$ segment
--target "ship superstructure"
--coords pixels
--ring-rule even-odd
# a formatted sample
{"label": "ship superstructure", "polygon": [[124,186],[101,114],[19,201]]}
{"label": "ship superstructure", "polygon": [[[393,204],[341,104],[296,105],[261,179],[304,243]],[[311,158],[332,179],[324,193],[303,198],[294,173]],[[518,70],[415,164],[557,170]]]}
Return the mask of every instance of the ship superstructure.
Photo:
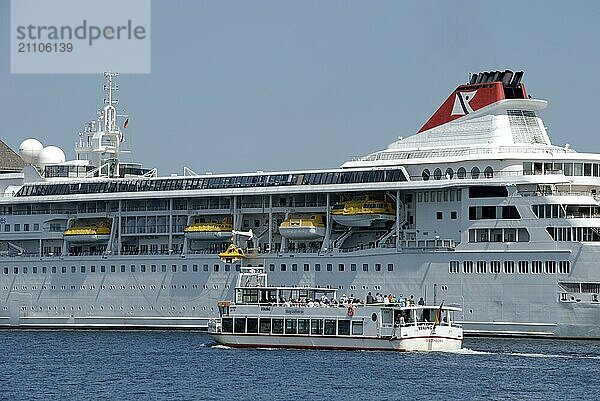
{"label": "ship superstructure", "polygon": [[473,74],[468,83],[459,86],[415,135],[398,139],[383,150],[347,161],[338,169],[197,175],[188,170],[184,176],[158,178],[156,171],[121,161],[123,137],[114,97],[116,75],[106,74],[107,98],[98,121],[87,125],[75,149],[79,159],[69,162],[54,149],[48,151],[30,140],[23,143],[21,154],[27,164],[22,173],[0,174],[0,301],[0,324],[9,327],[205,327],[208,319],[216,316],[215,301],[232,297],[239,266],[259,265],[268,269],[271,284],[332,288],[353,297],[364,298],[370,293],[423,297],[428,304],[455,303],[463,306],[461,321],[467,335],[537,336],[600,338],[600,272],[596,267],[600,245],[600,206],[596,192],[600,184],[600,155],[552,145],[539,114],[547,102],[529,97],[521,80],[524,73],[505,70]]}

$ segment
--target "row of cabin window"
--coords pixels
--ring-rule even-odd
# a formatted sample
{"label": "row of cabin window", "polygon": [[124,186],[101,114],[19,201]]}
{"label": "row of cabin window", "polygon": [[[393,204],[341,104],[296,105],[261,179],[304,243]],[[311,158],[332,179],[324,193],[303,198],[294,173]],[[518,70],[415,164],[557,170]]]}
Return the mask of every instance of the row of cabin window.
{"label": "row of cabin window", "polygon": [[[439,180],[443,177],[446,179],[452,179],[454,176],[454,170],[451,168],[447,168],[442,177],[442,171],[440,168],[436,168],[433,173],[434,180]],[[470,178],[475,179],[479,179],[481,172],[478,166],[474,166],[470,171]],[[494,174],[493,168],[491,166],[487,166],[482,173],[485,178],[493,178]],[[457,178],[461,179],[465,179],[467,175],[467,171],[464,167],[460,167],[456,172]],[[425,181],[429,180],[431,176],[431,173],[429,169],[424,169],[422,173],[422,179]]]}
{"label": "row of cabin window", "polygon": [[469,220],[494,219],[520,219],[521,217],[515,205],[509,205],[507,206],[469,206]]}
{"label": "row of cabin window", "polygon": [[[346,271],[346,265],[343,263],[339,263],[337,266],[337,270],[341,272]],[[321,271],[321,265],[322,264],[318,263],[314,265],[313,271],[317,272]],[[280,271],[284,272],[288,270],[287,264],[283,263],[280,266]],[[376,263],[374,266],[375,271],[382,271],[382,264]],[[394,264],[388,262],[387,267],[387,271],[394,271]],[[298,271],[298,264],[294,263],[290,266],[291,271]],[[357,271],[357,264],[351,263],[349,271]],[[369,264],[365,262],[362,266],[362,271],[369,271]],[[333,264],[328,263],[326,266],[326,271],[333,271]],[[310,264],[303,264],[303,271],[310,271]],[[269,264],[269,271],[275,271],[275,264]]]}
{"label": "row of cabin window", "polygon": [[461,201],[461,190],[444,190],[442,191],[421,191],[417,192],[417,203],[426,202],[448,202]]}
{"label": "row of cabin window", "polygon": [[600,217],[600,206],[584,205],[573,205],[551,204],[533,204],[532,209],[533,213],[539,218],[595,218]]}
{"label": "row of cabin window", "polygon": [[554,241],[567,242],[600,242],[600,227],[547,227],[546,230]]}
{"label": "row of cabin window", "polygon": [[224,317],[222,320],[222,333],[281,334],[285,334],[294,335],[298,334],[319,336],[324,335],[363,335],[363,321],[353,321],[346,319],[309,319],[257,318],[230,318]]}
{"label": "row of cabin window", "polygon": [[530,242],[530,236],[528,230],[525,228],[483,228],[481,229],[469,229],[468,234],[468,242],[472,243],[481,242]]}
{"label": "row of cabin window", "polygon": [[[513,274],[516,272],[519,274],[528,274],[530,271],[530,261],[518,261],[515,266],[515,261],[504,261],[503,263],[499,261],[489,261],[489,273],[497,274],[502,272],[506,274]],[[488,272],[488,261],[462,261],[462,271],[460,261],[451,261],[449,265],[449,273],[473,273],[484,274]],[[531,274],[557,274],[557,261],[531,261]],[[570,274],[571,269],[569,261],[558,261],[558,274]]]}
{"label": "row of cabin window", "polygon": [[[33,230],[31,230],[31,225],[27,223],[23,224],[23,232],[35,231],[39,231],[41,229],[40,228],[38,223],[34,223],[33,226]],[[13,225],[13,231],[16,232],[21,232],[21,224],[17,223]],[[4,224],[4,232],[11,232],[11,225],[9,224]]]}
{"label": "row of cabin window", "polygon": [[567,162],[563,163],[559,162],[551,163],[553,162],[523,162],[523,175],[530,175],[554,174],[563,172],[565,176],[587,176],[600,177],[600,164],[596,163],[579,163]]}
{"label": "row of cabin window", "polygon": [[105,182],[89,182],[56,184],[31,184],[25,185],[16,193],[16,197],[31,196],[66,195],[77,194],[130,192],[163,191],[212,189],[308,185],[320,185],[366,183],[407,181],[402,171],[396,167],[387,169],[359,171],[355,170],[326,172],[314,172],[287,174],[253,175],[178,179],[174,178],[155,179],[117,180]]}
{"label": "row of cabin window", "polygon": [[[33,266],[30,271],[28,267],[13,267],[12,272],[15,274],[35,274],[40,273],[45,274],[49,272],[53,274],[59,273],[85,273],[88,271],[86,266],[72,266],[69,268],[62,266],[59,270],[55,265],[49,268],[46,266],[39,267]],[[144,264],[139,266],[139,272],[161,272],[166,273],[167,271],[174,272],[180,271],[183,272],[189,272],[188,265],[171,265],[169,269],[165,264],[159,266],[152,264],[149,268]],[[118,271],[122,273],[129,272],[134,273],[137,269],[137,265],[129,265],[131,266],[121,265],[118,269],[116,265],[107,266],[103,265],[98,268],[93,265],[89,267],[89,273],[94,273],[98,272],[102,273],[109,272],[113,273]],[[191,268],[191,272],[199,272],[199,265],[195,264]],[[213,264],[213,271],[219,272],[221,266],[218,264]],[[3,273],[8,274],[12,270],[8,267],[3,267]],[[209,271],[209,265],[205,263],[202,267],[202,271]],[[231,271],[231,265],[227,264],[224,267],[224,271]],[[239,264],[234,266],[236,271],[240,270]]]}
{"label": "row of cabin window", "polygon": [[[122,289],[120,290],[130,289],[135,290],[136,288],[140,289],[144,289],[148,288],[153,289],[167,289],[168,285],[141,285],[137,286],[133,285],[128,286],[122,285],[117,286],[115,285],[103,285],[99,286],[99,289],[107,289],[111,290]],[[87,286],[83,285],[78,286],[72,285],[68,287],[63,285],[58,288],[54,285],[50,286],[51,290],[61,289],[64,290],[75,290],[79,289],[84,290],[86,289],[95,290],[97,286],[91,285]],[[173,289],[187,289],[189,286],[185,285],[169,285]],[[20,287],[16,286],[11,287],[13,291],[24,290],[28,290],[27,286],[24,285]],[[198,289],[200,285],[195,284],[191,285],[191,289]],[[212,289],[219,289],[219,284],[212,284]],[[48,290],[48,285],[43,285],[39,287],[43,290]],[[209,285],[205,284],[201,286],[204,289],[209,289]],[[36,290],[39,288],[35,285],[31,286],[31,290]],[[5,285],[2,290],[8,291],[10,287]],[[230,288],[230,284],[225,284],[224,286],[225,290]]]}

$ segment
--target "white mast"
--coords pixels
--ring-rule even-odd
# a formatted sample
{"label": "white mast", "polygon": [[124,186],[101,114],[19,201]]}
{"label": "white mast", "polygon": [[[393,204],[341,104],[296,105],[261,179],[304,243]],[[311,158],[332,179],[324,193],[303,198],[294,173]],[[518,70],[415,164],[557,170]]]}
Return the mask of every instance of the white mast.
{"label": "white mast", "polygon": [[103,108],[99,110],[98,124],[92,121],[87,124],[83,132],[79,134],[80,138],[75,149],[78,159],[82,158],[89,160],[97,168],[91,173],[103,177],[116,178],[120,176],[119,165],[120,154],[129,153],[120,150],[120,145],[124,140],[123,135],[117,123],[117,111],[115,105],[118,104],[118,100],[114,98],[113,93],[119,89],[115,83],[115,79],[120,74],[111,72],[105,72],[106,83],[104,87],[106,95]]}

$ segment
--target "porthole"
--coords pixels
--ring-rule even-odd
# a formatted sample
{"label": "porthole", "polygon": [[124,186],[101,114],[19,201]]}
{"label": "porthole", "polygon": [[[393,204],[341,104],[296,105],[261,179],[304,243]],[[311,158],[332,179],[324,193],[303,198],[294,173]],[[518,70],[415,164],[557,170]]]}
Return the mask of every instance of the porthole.
{"label": "porthole", "polygon": [[445,174],[446,179],[452,179],[454,174],[453,170],[451,169],[453,168],[447,168]]}
{"label": "porthole", "polygon": [[480,171],[478,167],[476,166],[474,166],[471,170],[471,177],[474,179],[478,179],[480,174]]}
{"label": "porthole", "polygon": [[371,318],[373,322],[377,321],[377,314],[375,313],[374,312],[371,316]]}
{"label": "porthole", "polygon": [[493,171],[492,167],[488,166],[487,166],[484,171],[484,177],[487,178],[493,178]]}
{"label": "porthole", "polygon": [[457,177],[460,179],[464,179],[466,176],[466,169],[464,167],[460,167],[457,171]]}
{"label": "porthole", "polygon": [[441,169],[440,168],[436,168],[434,171],[434,179],[436,180],[440,180],[442,175]]}
{"label": "porthole", "polygon": [[429,180],[430,176],[430,171],[428,169],[424,169],[422,173],[422,179],[425,181]]}

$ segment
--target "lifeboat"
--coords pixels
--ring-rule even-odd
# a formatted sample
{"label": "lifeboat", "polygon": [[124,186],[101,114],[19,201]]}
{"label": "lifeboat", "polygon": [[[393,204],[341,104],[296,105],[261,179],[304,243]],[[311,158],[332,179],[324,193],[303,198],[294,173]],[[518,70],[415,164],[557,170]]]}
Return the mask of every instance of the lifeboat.
{"label": "lifeboat", "polygon": [[226,263],[231,263],[235,261],[243,259],[246,257],[244,251],[240,248],[234,244],[230,244],[227,249],[223,252],[219,253],[218,255],[221,260]]}
{"label": "lifeboat", "polygon": [[364,227],[379,226],[389,221],[395,220],[395,209],[393,204],[386,200],[382,200],[368,195],[355,197],[351,200],[339,203],[334,206],[331,213],[334,221],[339,224],[350,227]]}
{"label": "lifeboat", "polygon": [[111,232],[111,227],[109,221],[103,221],[105,222],[85,225],[74,225],[63,232],[65,241],[73,243],[97,243],[106,242],[109,240]]}
{"label": "lifeboat", "polygon": [[309,217],[291,217],[282,222],[279,227],[280,235],[291,240],[313,240],[323,238],[325,235],[325,226],[322,215],[312,215]]}
{"label": "lifeboat", "polygon": [[186,237],[193,240],[227,240],[231,239],[233,227],[232,219],[230,216],[221,221],[197,221],[184,228],[184,232]]}

